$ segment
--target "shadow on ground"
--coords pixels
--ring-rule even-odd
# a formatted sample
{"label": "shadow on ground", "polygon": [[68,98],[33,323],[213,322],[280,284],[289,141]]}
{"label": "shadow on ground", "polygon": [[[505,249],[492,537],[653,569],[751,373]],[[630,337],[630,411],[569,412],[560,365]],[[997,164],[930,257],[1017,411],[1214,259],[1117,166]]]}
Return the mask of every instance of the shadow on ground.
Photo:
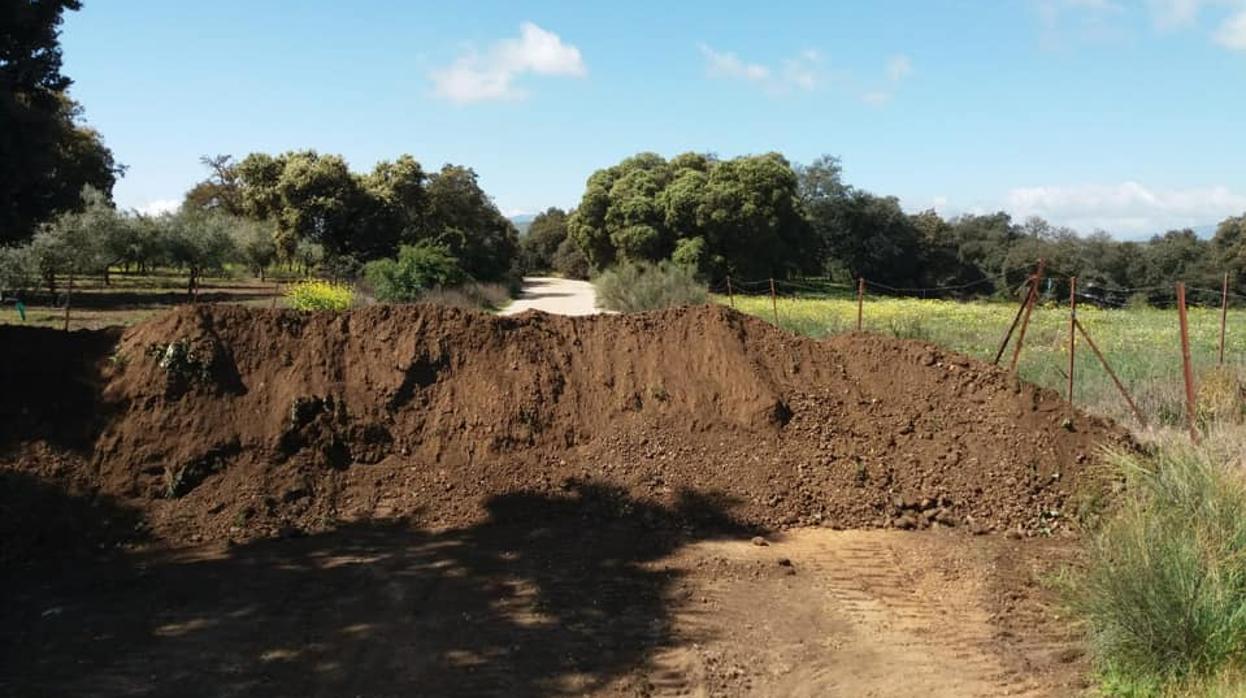
{"label": "shadow on ground", "polygon": [[687,492],[671,507],[633,500],[617,489],[578,482],[559,495],[518,493],[495,497],[488,503],[489,521],[479,526],[443,532],[421,531],[400,523],[358,523],[327,534],[249,544],[208,556],[123,560],[68,576],[47,587],[32,584],[0,604],[0,693],[15,695],[344,696],[473,695],[525,696],[581,694],[605,687],[626,694],[649,692],[643,669],[653,654],[674,643],[672,612],[681,602],[678,573],[652,563],[694,540],[721,534],[748,535],[726,512],[726,501]]}

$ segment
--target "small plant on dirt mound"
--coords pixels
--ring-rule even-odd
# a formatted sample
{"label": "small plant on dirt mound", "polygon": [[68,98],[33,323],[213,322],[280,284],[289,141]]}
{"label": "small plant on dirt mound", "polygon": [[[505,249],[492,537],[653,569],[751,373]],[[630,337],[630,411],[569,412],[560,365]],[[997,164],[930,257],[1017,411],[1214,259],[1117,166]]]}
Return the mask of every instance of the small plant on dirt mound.
{"label": "small plant on dirt mound", "polygon": [[351,307],[354,302],[354,292],[350,285],[321,280],[309,280],[294,284],[288,287],[285,294],[287,302],[291,308],[303,311],[342,311]]}
{"label": "small plant on dirt mound", "polygon": [[600,274],[593,282],[597,292],[599,305],[604,308],[622,312],[639,312],[708,302],[709,295],[705,286],[696,280],[694,273],[691,269],[668,261],[662,261],[655,264],[647,262],[623,263]]}
{"label": "small plant on dirt mound", "polygon": [[[1246,670],[1246,480],[1241,472],[1221,465],[1227,460],[1208,451],[1170,445],[1150,459],[1132,455],[1116,456],[1126,481],[1126,500],[1091,540],[1086,568],[1070,576],[1068,589],[1074,606],[1088,623],[1105,687],[1114,695],[1187,695],[1186,688],[1240,680]],[[1223,695],[1243,695],[1231,689]]]}
{"label": "small plant on dirt mound", "polygon": [[154,343],[148,346],[146,354],[158,360],[157,366],[166,372],[170,379],[187,383],[209,380],[211,370],[211,359],[203,355],[193,347],[190,341],[185,338],[167,343]]}

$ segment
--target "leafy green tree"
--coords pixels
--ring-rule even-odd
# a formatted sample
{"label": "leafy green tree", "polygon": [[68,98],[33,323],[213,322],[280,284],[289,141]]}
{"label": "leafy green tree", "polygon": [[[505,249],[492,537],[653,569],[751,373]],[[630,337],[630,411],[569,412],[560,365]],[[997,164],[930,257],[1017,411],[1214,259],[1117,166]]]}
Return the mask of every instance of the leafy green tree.
{"label": "leafy green tree", "polygon": [[168,227],[167,238],[169,261],[187,271],[187,292],[192,298],[197,295],[202,277],[207,273],[223,271],[226,263],[234,259],[237,251],[232,233],[234,226],[230,218],[222,214],[184,212],[178,215],[166,217],[163,221]]}
{"label": "leafy green tree", "polygon": [[235,246],[239,257],[251,272],[257,275],[264,282],[267,269],[277,261],[277,249],[274,237],[274,231],[268,223],[235,219],[233,233]]}
{"label": "leafy green tree", "polygon": [[63,212],[78,210],[82,204],[80,191],[90,185],[107,196],[123,168],[117,165],[97,132],[81,124],[82,109],[65,95],[72,81],[61,73],[62,59],[58,35],[63,13],[80,9],[78,0],[12,0],[0,3],[0,244],[30,239],[39,225]]}
{"label": "leafy green tree", "polygon": [[575,242],[568,237],[561,242],[553,257],[553,268],[555,272],[567,278],[576,279],[588,279],[590,272],[588,260]]}
{"label": "leafy green tree", "polygon": [[460,285],[469,279],[456,259],[447,247],[428,243],[412,246],[402,246],[396,259],[379,259],[366,264],[364,275],[379,300],[390,302],[414,302],[424,293],[432,289]]}
{"label": "leafy green tree", "polygon": [[8,292],[20,292],[34,287],[38,284],[39,278],[38,265],[30,245],[0,247],[0,298]]}
{"label": "leafy green tree", "polygon": [[105,243],[123,222],[101,192],[87,186],[81,193],[81,210],[63,213],[51,222],[43,225],[32,241],[31,251],[49,293],[56,294],[58,276],[68,276],[71,286],[75,277],[106,272],[109,260]]}
{"label": "leafy green tree", "polygon": [[426,218],[424,240],[446,247],[468,274],[479,281],[495,281],[504,279],[511,273],[518,257],[518,233],[514,226],[497,208],[479,186],[476,173],[469,168],[453,165],[447,165],[430,177],[427,189],[428,208]]}
{"label": "leafy green tree", "polygon": [[1230,275],[1231,282],[1235,288],[1240,289],[1246,285],[1246,213],[1240,216],[1227,218],[1219,223],[1211,243],[1216,260]]}
{"label": "leafy green tree", "polygon": [[208,178],[192,187],[184,196],[183,207],[191,210],[223,212],[237,217],[244,214],[242,195],[241,177],[238,166],[230,155],[218,155],[212,157],[206,156],[200,157],[200,162],[211,171]]}
{"label": "leafy green tree", "polygon": [[[788,162],[776,153],[722,161],[706,155],[686,153],[667,162],[653,153],[642,153],[590,175],[578,209],[568,220],[568,234],[585,254],[592,267],[600,270],[619,261],[653,261],[671,258],[678,249],[685,262],[696,250],[696,265],[703,273],[714,276],[732,273],[755,277],[782,276],[812,268],[816,244],[805,221],[797,195],[797,176]],[[698,238],[699,244],[683,241]]]}
{"label": "leafy green tree", "polygon": [[538,214],[533,219],[526,234],[520,239],[520,253],[522,266],[525,272],[548,271],[554,269],[554,261],[560,247],[567,238],[567,213],[558,208],[552,207]]}

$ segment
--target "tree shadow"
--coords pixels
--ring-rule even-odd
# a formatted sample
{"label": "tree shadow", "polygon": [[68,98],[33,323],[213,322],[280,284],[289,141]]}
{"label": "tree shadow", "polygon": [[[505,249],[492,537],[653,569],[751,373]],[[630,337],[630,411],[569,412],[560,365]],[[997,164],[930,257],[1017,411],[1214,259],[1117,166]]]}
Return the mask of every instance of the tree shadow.
{"label": "tree shadow", "polygon": [[[605,686],[627,693],[647,693],[644,670],[654,655],[682,638],[675,637],[673,612],[680,604],[679,573],[656,562],[690,541],[713,536],[752,534],[727,513],[729,501],[685,491],[671,507],[630,498],[622,490],[597,484],[573,483],[560,495],[520,492],[493,497],[487,504],[490,519],[481,525],[442,532],[420,531],[402,523],[355,523],[326,534],[248,544],[217,554],[138,560],[63,581],[42,598],[6,615],[6,627],[18,636],[6,651],[0,690],[16,694],[341,696],[474,695],[530,696],[585,693]],[[50,617],[40,611],[48,606],[66,609]]]}

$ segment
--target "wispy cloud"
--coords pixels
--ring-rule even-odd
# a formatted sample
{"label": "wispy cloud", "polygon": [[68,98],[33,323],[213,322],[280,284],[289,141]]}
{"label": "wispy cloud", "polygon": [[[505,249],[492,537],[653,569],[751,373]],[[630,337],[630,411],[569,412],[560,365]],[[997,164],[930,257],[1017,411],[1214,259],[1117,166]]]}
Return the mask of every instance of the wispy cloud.
{"label": "wispy cloud", "polygon": [[763,64],[746,61],[733,52],[717,50],[702,42],[698,47],[705,61],[707,75],[713,79],[736,80],[753,84],[768,92],[776,94],[798,91],[813,91],[822,84],[822,59],[819,53],[811,49],[784,60],[775,68]]}
{"label": "wispy cloud", "polygon": [[911,58],[905,54],[896,54],[888,58],[884,71],[886,86],[864,92],[861,96],[861,101],[870,106],[883,106],[891,101],[900,83],[908,78],[913,72],[913,66]]}
{"label": "wispy cloud", "polygon": [[1039,18],[1041,43],[1049,48],[1062,47],[1071,41],[1117,39],[1131,35],[1129,17],[1141,14],[1149,17],[1150,23],[1157,31],[1166,32],[1200,27],[1200,17],[1205,14],[1218,15],[1216,29],[1209,35],[1214,42],[1230,50],[1246,51],[1246,0],[1136,0],[1132,2],[1113,0],[1031,0]]}
{"label": "wispy cloud", "polygon": [[1246,51],[1246,9],[1243,9],[1224,20],[1214,35],[1215,41],[1225,47],[1235,51]]}
{"label": "wispy cloud", "polygon": [[454,103],[463,104],[494,100],[521,100],[527,93],[515,84],[519,77],[526,74],[553,76],[582,77],[587,75],[587,69],[578,47],[563,42],[559,36],[530,22],[520,24],[520,33],[518,37],[499,40],[482,53],[470,48],[447,67],[433,70],[430,74],[436,96]]}
{"label": "wispy cloud", "polygon": [[1246,192],[1235,192],[1223,186],[1185,189],[1160,189],[1129,181],[1117,184],[1094,184],[1075,186],[1046,186],[1015,188],[1006,194],[1004,208],[1018,218],[1037,215],[1056,223],[1084,231],[1103,229],[1126,237],[1150,234],[1173,228],[1196,227],[1215,222],[1246,209]]}

